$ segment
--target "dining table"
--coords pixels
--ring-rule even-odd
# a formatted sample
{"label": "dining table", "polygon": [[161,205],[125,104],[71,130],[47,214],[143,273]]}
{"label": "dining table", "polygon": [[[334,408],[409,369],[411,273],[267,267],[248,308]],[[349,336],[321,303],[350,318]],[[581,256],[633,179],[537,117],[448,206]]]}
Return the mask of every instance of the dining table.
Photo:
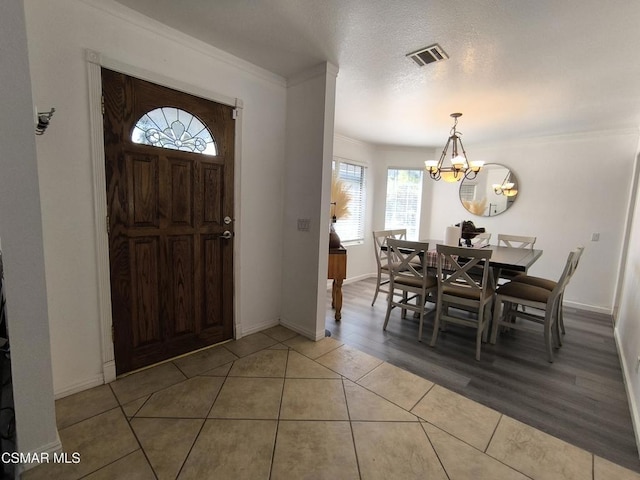
{"label": "dining table", "polygon": [[[495,268],[526,272],[542,255],[543,251],[539,249],[521,248],[517,248],[493,245],[487,245],[479,248],[493,251],[490,261],[490,267]],[[427,252],[426,265],[429,267],[437,267],[437,258],[436,245],[445,243],[440,240],[426,239],[419,242],[429,242],[429,249]],[[472,247],[460,247],[463,248],[474,248]]]}
{"label": "dining table", "polygon": [[[500,270],[505,269],[522,272],[526,272],[543,254],[543,250],[539,249],[524,248],[520,248],[492,245],[485,245],[480,249],[489,249],[493,252],[489,261],[491,282],[496,289]],[[421,239],[419,242],[428,243],[429,247],[425,254],[424,263],[424,267],[433,273],[437,267],[438,256],[436,246],[439,244],[444,244],[444,241],[437,239]],[[452,266],[447,267],[446,261],[443,267],[446,270],[454,270]],[[470,250],[474,247],[459,247]],[[386,244],[381,247],[386,250]]]}
{"label": "dining table", "polygon": [[[492,250],[492,256],[488,262],[494,273],[494,282],[498,279],[497,272],[503,269],[522,272],[526,272],[543,254],[543,250],[539,249],[521,248],[517,248],[493,245],[487,245],[479,248],[484,249]],[[426,239],[419,241],[429,243],[429,249],[426,253],[425,264],[427,268],[437,268],[437,258],[436,245],[445,243],[441,240]],[[474,248],[472,247],[460,247],[463,248]]]}
{"label": "dining table", "polygon": [[[506,269],[516,271],[525,272],[544,254],[542,249],[518,248],[493,245],[487,245],[478,248],[493,250],[489,263],[491,268],[495,270]],[[428,268],[437,268],[437,256],[436,245],[445,243],[441,240],[433,239],[421,239],[420,242],[428,243],[430,248],[426,251],[425,266]],[[381,249],[386,250],[386,245],[383,245]],[[472,249],[475,247],[459,247]]]}

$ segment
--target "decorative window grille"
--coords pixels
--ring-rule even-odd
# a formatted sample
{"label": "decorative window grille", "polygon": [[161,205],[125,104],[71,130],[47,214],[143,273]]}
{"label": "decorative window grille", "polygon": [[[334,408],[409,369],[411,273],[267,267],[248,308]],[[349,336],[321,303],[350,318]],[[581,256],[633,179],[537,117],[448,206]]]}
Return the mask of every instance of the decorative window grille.
{"label": "decorative window grille", "polygon": [[387,175],[387,185],[385,215],[385,229],[394,229],[407,228],[407,239],[412,240],[419,240],[419,234],[422,188],[423,180],[422,181],[423,170],[389,168]]}
{"label": "decorative window grille", "polygon": [[131,139],[134,143],[213,156],[217,155],[217,148],[211,131],[193,114],[174,107],[161,107],[145,113],[136,123],[131,135]]}
{"label": "decorative window grille", "polygon": [[338,178],[342,180],[350,196],[349,209],[349,214],[347,217],[338,219],[334,227],[340,238],[343,244],[349,242],[360,242],[364,241],[364,232],[366,201],[366,167],[359,165],[350,163],[336,158],[333,163],[333,170],[337,172]]}

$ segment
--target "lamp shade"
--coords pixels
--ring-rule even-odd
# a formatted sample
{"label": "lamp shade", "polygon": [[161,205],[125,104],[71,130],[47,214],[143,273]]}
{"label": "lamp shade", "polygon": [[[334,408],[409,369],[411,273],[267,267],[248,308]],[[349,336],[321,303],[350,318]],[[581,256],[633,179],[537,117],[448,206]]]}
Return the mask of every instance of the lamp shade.
{"label": "lamp shade", "polygon": [[454,183],[460,181],[464,176],[463,172],[458,172],[457,174],[453,171],[442,171],[441,174],[441,178],[446,182],[450,183]]}

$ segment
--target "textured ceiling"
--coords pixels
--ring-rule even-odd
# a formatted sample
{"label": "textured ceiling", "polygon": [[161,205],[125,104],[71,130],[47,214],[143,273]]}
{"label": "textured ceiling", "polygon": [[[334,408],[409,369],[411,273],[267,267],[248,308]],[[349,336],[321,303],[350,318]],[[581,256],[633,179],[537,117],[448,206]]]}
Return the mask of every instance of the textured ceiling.
{"label": "textured ceiling", "polygon": [[[259,66],[287,77],[326,60],[339,67],[335,132],[357,139],[382,144],[421,146],[442,146],[449,132],[452,112],[464,112],[458,126],[466,144],[491,142],[517,137],[638,128],[640,121],[640,2],[633,0],[474,0],[127,0],[118,0],[121,4]],[[405,54],[438,42],[451,59],[420,68]]]}

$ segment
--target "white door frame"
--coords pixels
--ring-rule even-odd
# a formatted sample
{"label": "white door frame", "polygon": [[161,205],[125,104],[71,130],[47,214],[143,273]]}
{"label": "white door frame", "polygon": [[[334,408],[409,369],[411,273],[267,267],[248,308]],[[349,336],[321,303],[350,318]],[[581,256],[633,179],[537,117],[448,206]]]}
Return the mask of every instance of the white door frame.
{"label": "white door frame", "polygon": [[[94,209],[96,244],[96,257],[98,277],[98,303],[102,352],[103,378],[104,384],[115,380],[116,374],[112,328],[109,250],[107,227],[106,181],[104,143],[104,132],[102,112],[102,92],[101,69],[103,67],[180,91],[236,108],[237,112],[235,135],[234,176],[234,218],[239,219],[240,179],[242,117],[243,100],[204,90],[195,86],[106,57],[98,52],[86,49],[86,58],[88,74],[91,146],[91,155],[93,170]],[[240,313],[241,301],[238,254],[241,234],[238,222],[235,226],[234,264],[234,338],[242,331],[239,321],[242,317]]]}

